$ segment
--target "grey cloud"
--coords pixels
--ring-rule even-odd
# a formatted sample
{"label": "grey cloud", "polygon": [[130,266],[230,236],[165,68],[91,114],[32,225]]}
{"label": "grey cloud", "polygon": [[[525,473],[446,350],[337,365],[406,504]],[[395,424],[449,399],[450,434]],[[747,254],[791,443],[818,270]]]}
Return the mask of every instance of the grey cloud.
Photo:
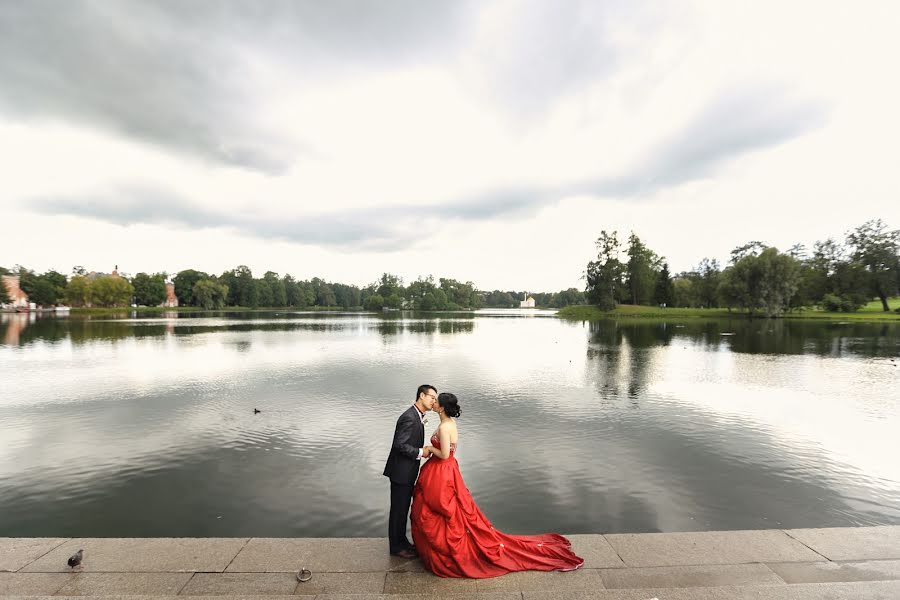
{"label": "grey cloud", "polygon": [[476,49],[474,57],[484,79],[482,83],[502,108],[502,112],[511,112],[519,117],[518,129],[527,128],[530,122],[537,122],[559,97],[578,90],[591,83],[609,76],[625,64],[624,49],[614,35],[615,30],[628,29],[635,38],[646,39],[649,45],[665,17],[666,7],[614,0],[602,3],[591,0],[574,0],[566,2],[564,11],[558,5],[538,0],[515,2],[515,10],[504,24],[502,37],[483,42],[483,47]]}
{"label": "grey cloud", "polygon": [[98,126],[151,143],[181,150],[216,162],[273,173],[286,171],[296,155],[310,151],[273,131],[263,129],[255,119],[259,107],[241,66],[249,52],[286,63],[299,74],[380,61],[420,60],[441,50],[437,40],[452,40],[461,23],[463,3],[398,0],[388,3],[327,2],[274,0],[263,3],[199,0],[184,2],[174,0],[99,2],[88,0],[31,0],[0,3],[0,109],[18,116],[60,118]]}
{"label": "grey cloud", "polygon": [[43,214],[85,217],[123,226],[141,224],[164,225],[193,229],[216,228],[232,228],[244,234],[263,238],[280,239],[301,243],[343,247],[352,246],[371,250],[396,249],[396,243],[402,239],[396,227],[389,225],[401,218],[415,216],[410,210],[404,215],[400,208],[369,209],[352,212],[304,217],[284,216],[266,218],[249,211],[214,210],[200,206],[174,192],[152,186],[138,185],[123,185],[102,195],[34,198],[30,203],[32,211]]}
{"label": "grey cloud", "polygon": [[28,204],[31,210],[41,214],[85,217],[123,226],[142,224],[165,225],[193,229],[216,228],[231,228],[243,234],[266,239],[279,239],[299,243],[373,251],[391,251],[411,245],[415,238],[409,235],[409,224],[436,220],[457,219],[469,221],[481,221],[502,217],[507,218],[530,213],[539,203],[549,201],[545,196],[529,194],[527,189],[510,191],[501,199],[494,195],[466,200],[461,203],[426,206],[398,205],[354,209],[346,211],[305,216],[260,217],[253,212],[206,208],[166,189],[143,185],[123,185],[102,194],[32,198]]}
{"label": "grey cloud", "polygon": [[586,191],[604,195],[638,195],[709,176],[721,164],[753,151],[776,146],[824,125],[827,115],[827,107],[820,102],[792,99],[787,89],[768,87],[729,92],[715,99],[692,119],[675,135],[661,143],[630,171],[619,176],[599,179],[586,185]]}
{"label": "grey cloud", "polygon": [[514,186],[485,191],[477,196],[431,208],[434,213],[443,217],[467,220],[483,220],[505,216],[520,216],[533,214],[542,207],[565,197],[585,195],[635,200],[657,190],[711,176],[721,165],[751,152],[773,147],[803,135],[823,125],[827,117],[827,107],[820,102],[791,99],[788,90],[772,87],[728,92],[714,99],[688,122],[679,132],[655,146],[632,167],[623,173],[554,185]]}
{"label": "grey cloud", "polygon": [[378,251],[395,250],[412,245],[413,239],[408,233],[408,224],[436,220],[486,221],[501,218],[510,219],[530,216],[545,206],[567,196],[588,195],[623,198],[635,200],[650,192],[712,175],[717,167],[746,153],[773,146],[801,135],[822,124],[826,113],[824,106],[815,103],[785,101],[785,94],[770,91],[728,95],[714,101],[697,115],[676,135],[660,144],[628,172],[610,177],[544,186],[510,186],[487,191],[441,204],[425,205],[393,205],[302,217],[263,218],[249,212],[241,214],[199,207],[187,199],[162,189],[140,186],[123,186],[99,198],[64,197],[35,199],[31,204],[33,210],[46,214],[64,214],[88,217],[122,225],[141,223],[169,224],[197,228],[229,227],[251,236],[288,240],[293,242]]}

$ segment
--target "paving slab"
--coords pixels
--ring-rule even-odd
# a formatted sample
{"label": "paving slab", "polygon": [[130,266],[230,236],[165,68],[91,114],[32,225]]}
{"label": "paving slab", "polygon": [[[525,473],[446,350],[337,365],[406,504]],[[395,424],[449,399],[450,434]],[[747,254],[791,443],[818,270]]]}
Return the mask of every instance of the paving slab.
{"label": "paving slab", "polygon": [[393,556],[395,565],[388,570],[391,572],[426,572],[424,565],[420,559],[404,560],[399,560]]}
{"label": "paving slab", "polygon": [[694,588],[624,590],[599,590],[595,592],[523,592],[523,600],[649,600],[653,599],[662,600],[897,600],[900,596],[900,582],[865,582],[847,583],[780,585],[766,586],[733,586]]}
{"label": "paving slab", "polygon": [[419,600],[423,599],[434,600],[522,600],[522,596],[520,592],[478,592],[474,593],[457,594],[451,593],[406,595],[391,595],[382,597],[385,600]]}
{"label": "paving slab", "polygon": [[431,592],[424,592],[415,594],[370,594],[360,595],[326,594],[316,596],[316,600],[523,600],[520,592],[491,592],[477,593]]}
{"label": "paving slab", "polygon": [[0,538],[0,572],[10,572],[18,570],[66,542],[70,538]]}
{"label": "paving slab", "polygon": [[767,565],[785,581],[790,584],[802,583],[846,582],[863,581],[900,580],[900,560],[885,560],[881,561],[874,561],[839,563],[831,562],[805,563],[784,563]]}
{"label": "paving slab", "polygon": [[[102,600],[180,600],[181,596],[167,594],[163,595],[121,594],[110,594],[102,596]],[[57,595],[55,596],[5,596],[2,600],[84,600],[86,596]],[[241,594],[243,595],[219,596],[190,596],[188,600],[261,600],[260,596]],[[303,600],[291,595],[284,596],[265,596],[263,600]]]}
{"label": "paving slab", "polygon": [[512,592],[531,591],[540,591],[550,589],[562,592],[574,590],[590,590],[603,589],[604,585],[598,570],[583,568],[575,571],[563,572],[544,572],[532,571],[512,573],[498,577],[477,580],[476,589],[481,592],[496,591],[508,591]]}
{"label": "paving slab", "polygon": [[70,540],[23,568],[22,572],[68,572],[67,559],[77,550],[84,549],[83,572],[190,572],[194,571],[219,572],[224,570],[247,542],[248,538],[81,538]]}
{"label": "paving slab", "polygon": [[54,594],[75,575],[59,573],[0,573],[0,595],[23,594],[35,595],[46,594]]}
{"label": "paving slab", "polygon": [[[523,594],[497,593],[453,595],[416,594],[412,595],[344,594],[325,594],[317,596],[317,600],[418,600],[422,599],[461,600],[647,600],[654,598],[661,600],[897,600],[900,596],[900,582],[858,582],[850,583],[781,585],[777,586],[735,586],[704,588],[684,588],[672,590],[647,589],[639,590],[611,590],[556,592],[527,592]],[[8,596],[3,600],[79,600],[84,597],[70,596]],[[174,596],[139,596],[119,595],[106,596],[104,600],[176,600]],[[190,600],[259,600],[259,596],[245,595],[227,596],[192,596]],[[267,596],[265,600],[297,600],[297,596]]]}
{"label": "paving slab", "polygon": [[295,574],[289,573],[195,573],[178,594],[183,595],[212,595],[216,596],[241,594],[258,595],[291,595],[298,584]]}
{"label": "paving slab", "polygon": [[763,564],[742,564],[740,565],[715,565],[613,569],[605,569],[600,571],[605,587],[611,589],[642,588],[673,588],[784,584],[777,574]]}
{"label": "paving slab", "polygon": [[787,534],[805,544],[820,554],[834,561],[847,561],[875,559],[900,559],[900,526],[877,526],[873,527],[841,528],[803,529],[784,530]]}
{"label": "paving slab", "polygon": [[827,560],[781,530],[750,531],[626,534],[611,534],[605,536],[627,566],[634,567],[700,565],[778,562],[809,562]]}
{"label": "paving slab", "polygon": [[135,573],[81,573],[74,576],[60,589],[56,593],[60,595],[73,596],[104,596],[112,594],[139,595],[175,595],[182,589],[191,577],[192,573]]}
{"label": "paving slab", "polygon": [[384,589],[384,594],[424,594],[433,593],[437,594],[446,593],[475,593],[479,591],[477,586],[478,580],[474,579],[452,578],[443,578],[427,573],[387,573]]}
{"label": "paving slab", "polygon": [[603,535],[584,534],[566,535],[566,537],[572,542],[572,549],[579,556],[585,559],[585,563],[584,568],[592,569],[626,567],[614,549]]}
{"label": "paving slab", "polygon": [[302,567],[318,572],[385,572],[401,566],[410,561],[389,555],[387,539],[378,538],[252,538],[228,567],[227,572],[296,572]]}
{"label": "paving slab", "polygon": [[385,586],[385,573],[373,572],[371,573],[314,573],[310,581],[297,584],[294,591],[294,595],[317,596],[324,594],[382,594]]}

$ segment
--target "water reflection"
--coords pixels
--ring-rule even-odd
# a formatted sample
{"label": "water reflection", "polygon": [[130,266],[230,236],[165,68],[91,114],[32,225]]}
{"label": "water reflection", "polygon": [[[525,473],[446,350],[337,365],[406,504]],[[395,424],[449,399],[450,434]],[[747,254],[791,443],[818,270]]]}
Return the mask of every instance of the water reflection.
{"label": "water reflection", "polygon": [[462,314],[422,315],[306,314],[254,313],[127,315],[120,317],[52,319],[33,315],[3,315],[0,378],[12,392],[0,395],[0,535],[131,536],[382,536],[387,516],[387,484],[381,474],[396,416],[411,402],[416,384],[430,382],[459,395],[463,404],[459,459],[469,490],[497,526],[523,534],[551,530],[576,533],[830,526],[900,522],[900,442],[900,389],[895,361],[900,335],[896,325],[723,321],[644,324],[608,321],[583,326],[547,318]]}
{"label": "water reflection", "polygon": [[115,341],[130,338],[144,338],[168,335],[189,336],[227,331],[237,332],[274,331],[288,332],[293,331],[341,332],[351,329],[376,329],[381,335],[392,336],[406,333],[444,334],[471,333],[474,328],[474,317],[470,314],[434,318],[412,317],[383,317],[366,315],[345,316],[317,313],[272,313],[254,312],[191,313],[171,311],[143,315],[133,312],[100,316],[92,315],[67,318],[56,318],[35,313],[3,313],[0,317],[0,339],[7,345],[26,345],[36,342],[57,342],[68,340],[77,345],[93,341]]}

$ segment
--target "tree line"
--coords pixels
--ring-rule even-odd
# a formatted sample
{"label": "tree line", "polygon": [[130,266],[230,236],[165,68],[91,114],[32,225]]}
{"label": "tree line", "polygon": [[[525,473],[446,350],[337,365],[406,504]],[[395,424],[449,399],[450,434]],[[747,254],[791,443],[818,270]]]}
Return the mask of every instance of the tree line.
{"label": "tree line", "polygon": [[[167,296],[166,281],[172,281],[179,306],[191,306],[209,309],[221,309],[229,307],[316,308],[339,308],[349,310],[411,309],[424,311],[473,309],[487,307],[517,308],[525,292],[495,290],[490,292],[478,290],[471,281],[461,282],[451,278],[420,277],[407,285],[399,276],[385,273],[376,281],[363,287],[326,281],[317,277],[307,280],[299,280],[288,274],[283,276],[269,270],[261,277],[255,277],[249,267],[242,265],[216,276],[196,269],[186,269],[169,278],[167,273],[137,273],[134,277],[89,273],[81,266],[74,267],[70,277],[52,270],[40,274],[21,266],[11,271],[0,268],[3,273],[13,272],[20,276],[20,286],[32,302],[44,307],[64,303],[74,307],[94,306],[99,307],[156,306],[163,304]],[[584,292],[572,288],[558,292],[530,294],[538,307],[561,307],[585,302]]]}
{"label": "tree line", "polygon": [[825,310],[849,312],[857,310],[874,298],[879,298],[884,311],[889,311],[888,298],[900,294],[900,230],[891,230],[880,218],[867,222],[846,233],[844,240],[827,239],[815,242],[811,250],[800,244],[795,244],[785,252],[759,241],[752,241],[732,249],[728,264],[723,268],[716,259],[703,258],[694,269],[672,275],[664,258],[645,245],[633,231],[629,237],[627,248],[623,249],[616,231],[602,231],[596,242],[598,257],[589,262],[585,271],[587,301],[607,311],[619,304],[738,309],[752,315],[776,316],[798,309],[817,306]]}

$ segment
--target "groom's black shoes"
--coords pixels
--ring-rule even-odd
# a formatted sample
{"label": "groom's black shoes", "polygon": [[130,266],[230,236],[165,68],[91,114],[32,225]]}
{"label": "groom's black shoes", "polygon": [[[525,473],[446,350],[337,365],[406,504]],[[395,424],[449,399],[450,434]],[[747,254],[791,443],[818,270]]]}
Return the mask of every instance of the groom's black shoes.
{"label": "groom's black shoes", "polygon": [[411,550],[405,549],[399,551],[395,553],[390,553],[395,556],[406,559],[413,559],[417,557],[417,554]]}

